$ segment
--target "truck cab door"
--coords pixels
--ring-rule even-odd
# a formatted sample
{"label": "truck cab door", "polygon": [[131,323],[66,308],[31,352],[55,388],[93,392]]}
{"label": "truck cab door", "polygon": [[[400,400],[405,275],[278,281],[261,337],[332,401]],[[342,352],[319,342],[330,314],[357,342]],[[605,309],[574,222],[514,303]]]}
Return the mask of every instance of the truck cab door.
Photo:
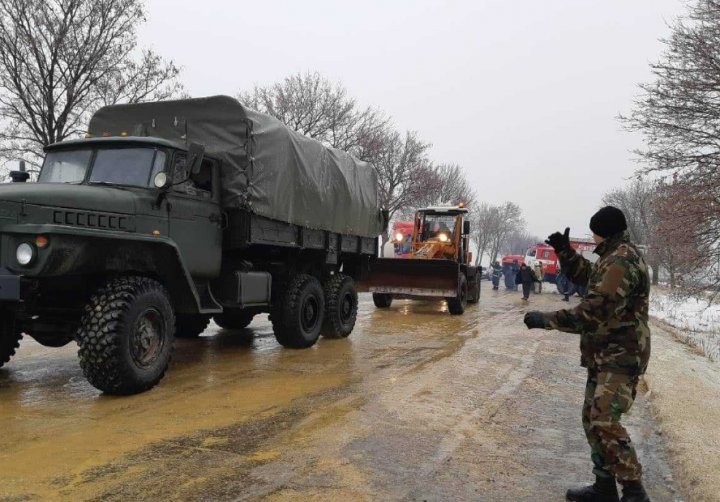
{"label": "truck cab door", "polygon": [[221,266],[222,235],[224,219],[220,207],[219,163],[212,158],[204,158],[198,174],[191,174],[187,156],[184,152],[176,152],[171,165],[171,171],[174,185],[168,194],[169,235],[174,240],[178,247],[185,265],[193,278],[214,278],[218,276]]}

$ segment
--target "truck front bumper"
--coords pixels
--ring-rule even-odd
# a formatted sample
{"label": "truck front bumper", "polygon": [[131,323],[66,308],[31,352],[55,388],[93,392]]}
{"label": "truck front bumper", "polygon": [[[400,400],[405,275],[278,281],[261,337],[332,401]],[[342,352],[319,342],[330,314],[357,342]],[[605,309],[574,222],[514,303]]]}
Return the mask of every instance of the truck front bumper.
{"label": "truck front bumper", "polygon": [[0,301],[21,301],[21,277],[5,269],[0,269]]}

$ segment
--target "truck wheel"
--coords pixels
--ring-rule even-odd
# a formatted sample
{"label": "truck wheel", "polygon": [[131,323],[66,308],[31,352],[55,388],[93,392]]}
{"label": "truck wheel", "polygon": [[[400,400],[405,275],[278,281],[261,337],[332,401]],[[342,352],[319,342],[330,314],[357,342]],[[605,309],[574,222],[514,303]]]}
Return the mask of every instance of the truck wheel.
{"label": "truck wheel", "polygon": [[470,282],[468,299],[467,302],[473,304],[479,303],[480,298],[481,288],[481,284],[480,279],[477,275],[474,280]]}
{"label": "truck wheel", "polygon": [[208,327],[210,318],[206,315],[196,314],[177,314],[175,324],[176,328],[175,335],[176,338],[198,338],[205,330]]}
{"label": "truck wheel", "polygon": [[324,338],[344,338],[350,335],[355,325],[358,307],[358,298],[353,279],[350,277],[339,273],[334,275],[326,282],[324,287],[325,301],[325,316],[323,326],[321,332]]}
{"label": "truck wheel", "polygon": [[222,314],[215,315],[213,319],[216,324],[222,328],[228,330],[240,330],[246,328],[252,321],[254,317],[254,314],[245,311],[235,312],[227,312],[227,311]]}
{"label": "truck wheel", "polygon": [[459,282],[459,290],[457,298],[448,298],[447,303],[450,314],[455,315],[462,315],[464,312],[467,305],[468,287],[466,276],[461,274]]}
{"label": "truck wheel", "polygon": [[158,282],[147,277],[131,276],[112,279],[92,297],[85,310],[77,336],[80,364],[87,379],[93,386],[108,394],[125,395],[138,393],[150,389],[162,379],[169,365],[174,341],[175,317],[166,289]]}
{"label": "truck wheel", "polygon": [[278,342],[282,345],[289,348],[306,348],[315,344],[319,336],[324,316],[325,304],[322,286],[315,277],[305,274],[299,274],[292,278],[284,292],[273,307],[271,319],[275,336]]}
{"label": "truck wheel", "polygon": [[19,343],[22,338],[22,334],[17,330],[15,328],[13,317],[5,312],[1,313],[3,317],[0,334],[0,368],[4,366],[15,354],[18,347],[19,349]]}
{"label": "truck wheel", "polygon": [[391,306],[393,298],[391,294],[373,293],[373,302],[377,308],[388,308]]}

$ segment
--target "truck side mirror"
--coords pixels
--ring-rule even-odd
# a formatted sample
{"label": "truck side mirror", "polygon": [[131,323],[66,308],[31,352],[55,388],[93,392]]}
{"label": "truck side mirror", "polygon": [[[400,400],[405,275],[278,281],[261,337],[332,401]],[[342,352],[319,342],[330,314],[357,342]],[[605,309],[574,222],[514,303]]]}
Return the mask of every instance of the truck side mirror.
{"label": "truck side mirror", "polygon": [[205,146],[196,143],[190,143],[188,150],[188,158],[190,169],[191,174],[199,174],[204,156]]}
{"label": "truck side mirror", "polygon": [[470,221],[467,221],[467,220],[463,222],[463,232],[465,235],[469,235],[470,233]]}

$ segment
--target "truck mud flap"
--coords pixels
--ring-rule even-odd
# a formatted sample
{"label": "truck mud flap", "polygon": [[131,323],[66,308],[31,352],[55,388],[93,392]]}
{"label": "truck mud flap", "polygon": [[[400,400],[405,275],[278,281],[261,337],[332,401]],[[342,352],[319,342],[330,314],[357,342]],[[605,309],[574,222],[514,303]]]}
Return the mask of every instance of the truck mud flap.
{"label": "truck mud flap", "polygon": [[363,289],[369,292],[413,296],[442,297],[455,297],[458,291],[459,265],[455,262],[447,260],[398,259],[376,259],[370,263],[370,270],[367,280],[363,282]]}

